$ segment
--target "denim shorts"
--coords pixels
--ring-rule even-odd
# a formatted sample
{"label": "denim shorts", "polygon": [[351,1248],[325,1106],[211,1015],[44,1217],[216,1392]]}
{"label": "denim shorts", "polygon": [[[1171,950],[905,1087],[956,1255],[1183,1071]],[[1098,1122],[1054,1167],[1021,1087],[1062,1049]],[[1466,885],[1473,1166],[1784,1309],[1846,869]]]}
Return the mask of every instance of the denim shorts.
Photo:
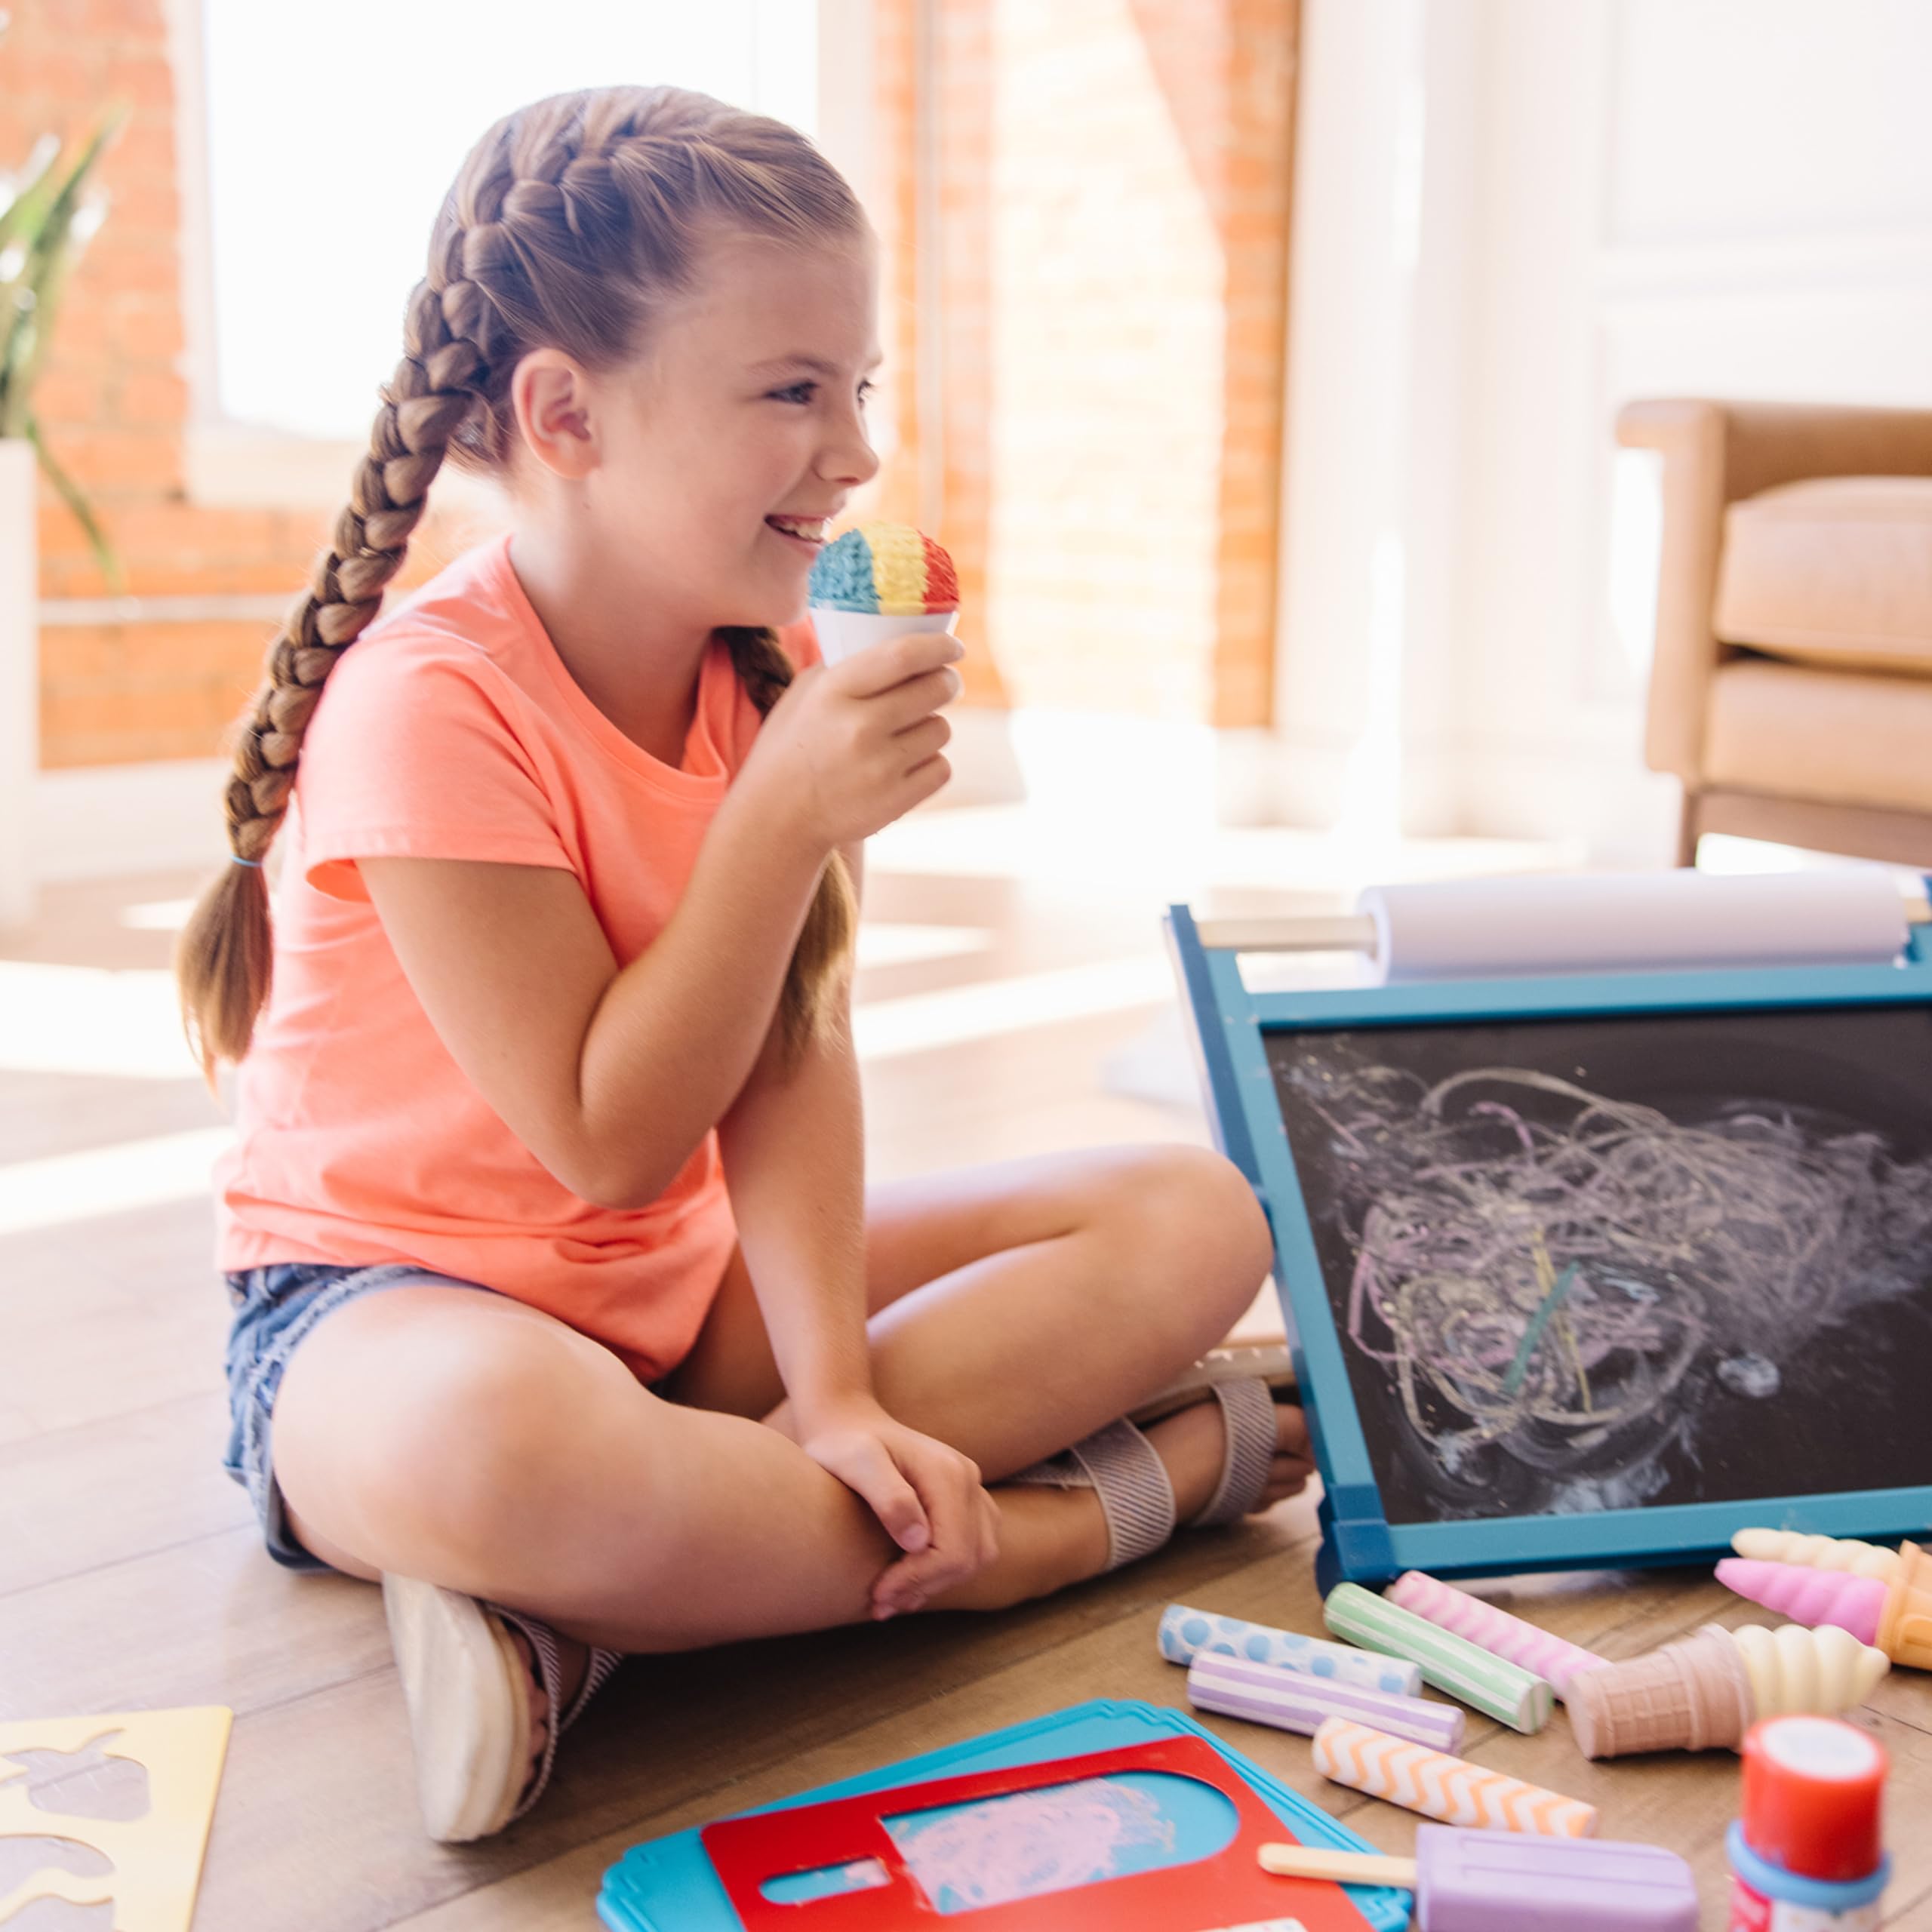
{"label": "denim shorts", "polygon": [[229,1274],[226,1279],[234,1314],[225,1359],[232,1426],[223,1464],[229,1475],[246,1489],[261,1525],[269,1555],[287,1567],[306,1572],[332,1568],[304,1548],[289,1531],[285,1503],[271,1464],[271,1420],[280,1383],[289,1359],[303,1337],[325,1316],[357,1297],[411,1282],[427,1282],[495,1293],[481,1284],[443,1276],[413,1263],[364,1266],[287,1262]]}

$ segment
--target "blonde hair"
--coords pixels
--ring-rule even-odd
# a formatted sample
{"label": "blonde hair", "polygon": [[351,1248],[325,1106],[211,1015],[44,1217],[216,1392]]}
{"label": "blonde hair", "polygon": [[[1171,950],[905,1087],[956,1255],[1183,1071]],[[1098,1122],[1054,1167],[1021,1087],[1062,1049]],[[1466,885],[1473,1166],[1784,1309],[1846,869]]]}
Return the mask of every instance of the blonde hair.
{"label": "blonde hair", "polygon": [[[268,894],[260,867],[287,809],[307,724],[334,665],[377,616],[445,457],[466,470],[503,474],[517,442],[510,380],[520,358],[537,346],[558,347],[593,370],[614,368],[638,353],[664,300],[691,290],[704,235],[718,227],[804,248],[864,236],[866,219],[848,183],[805,137],[786,125],[684,90],[604,88],[546,98],[500,120],[469,152],[437,217],[425,276],[407,306],[405,354],[391,379],[332,538],[266,654],[264,680],[239,724],[223,803],[234,859],[205,890],[181,937],[176,963],[185,1027],[211,1082],[218,1062],[242,1059],[270,989],[272,949]],[[783,1038],[794,1054],[834,1024],[856,924],[855,894],[842,857],[829,859],[791,959],[779,1011]],[[740,679],[762,715],[792,678],[792,665],[770,629],[721,628]]]}

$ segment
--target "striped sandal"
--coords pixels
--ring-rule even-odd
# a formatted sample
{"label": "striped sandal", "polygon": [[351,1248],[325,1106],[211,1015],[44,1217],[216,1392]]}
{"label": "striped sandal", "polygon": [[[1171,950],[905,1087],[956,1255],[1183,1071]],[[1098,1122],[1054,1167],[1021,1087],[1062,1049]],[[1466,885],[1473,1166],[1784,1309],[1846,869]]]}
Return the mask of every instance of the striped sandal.
{"label": "striped sandal", "polygon": [[[528,1813],[549,1783],[560,1737],[577,1721],[620,1661],[620,1653],[592,1647],[581,1685],[566,1709],[558,1692],[562,1677],[559,1640],[550,1626],[529,1616],[418,1580],[386,1573],[382,1579],[384,1606],[409,1718],[423,1823],[431,1838],[454,1844],[488,1837]],[[545,1747],[534,1774],[529,1767],[528,1671],[511,1637],[512,1629],[528,1641],[549,1708]]]}
{"label": "striped sandal", "polygon": [[1238,1379],[1211,1380],[1160,1412],[1168,1414],[1201,1398],[1201,1386],[1221,1407],[1226,1438],[1220,1481],[1206,1506],[1185,1524],[1177,1524],[1175,1497],[1166,1468],[1155,1447],[1131,1420],[1122,1418],[1075,1444],[1070,1449],[1009,1478],[1014,1484],[1060,1488],[1091,1488],[1100,1504],[1109,1532],[1108,1571],[1137,1560],[1164,1545],[1179,1527],[1206,1527],[1234,1522],[1257,1509],[1265,1494],[1278,1441],[1275,1398],[1268,1380],[1249,1374]]}

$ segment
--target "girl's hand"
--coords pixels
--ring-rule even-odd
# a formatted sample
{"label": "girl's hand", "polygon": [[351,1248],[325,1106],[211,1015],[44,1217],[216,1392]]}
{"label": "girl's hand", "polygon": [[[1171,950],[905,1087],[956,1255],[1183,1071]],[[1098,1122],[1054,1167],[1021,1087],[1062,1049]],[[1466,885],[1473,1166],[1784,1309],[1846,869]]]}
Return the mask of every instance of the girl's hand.
{"label": "girl's hand", "polygon": [[820,855],[870,836],[941,789],[951,774],[942,751],[952,732],[937,711],[959,694],[962,682],[951,666],[963,655],[963,647],[947,633],[912,633],[877,644],[833,666],[811,667],[801,672],[767,715],[734,789],[768,795],[771,823],[800,832]]}
{"label": "girl's hand", "polygon": [[879,1620],[916,1609],[935,1596],[963,1583],[992,1561],[998,1554],[997,1512],[974,1462],[949,1446],[902,1426],[870,1400],[857,1400],[813,1414],[801,1438],[805,1452],[866,1501],[906,1556],[891,1564],[874,1583],[872,1614]]}

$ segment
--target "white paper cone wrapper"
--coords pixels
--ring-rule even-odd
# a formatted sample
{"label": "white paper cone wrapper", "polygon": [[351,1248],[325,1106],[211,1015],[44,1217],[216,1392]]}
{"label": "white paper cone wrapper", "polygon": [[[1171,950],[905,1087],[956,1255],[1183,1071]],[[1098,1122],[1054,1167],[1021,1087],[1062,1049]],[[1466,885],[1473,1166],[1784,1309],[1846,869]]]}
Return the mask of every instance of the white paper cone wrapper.
{"label": "white paper cone wrapper", "polygon": [[814,605],[808,611],[825,662],[835,663],[876,643],[913,632],[952,631],[957,611],[904,614],[851,611]]}
{"label": "white paper cone wrapper", "polygon": [[1904,901],[1890,874],[1873,869],[1716,877],[1688,870],[1646,874],[1516,878],[1377,887],[1364,892],[1357,908],[1377,925],[1377,976],[1383,982],[1558,974],[1757,966],[1890,963],[1907,942]]}

